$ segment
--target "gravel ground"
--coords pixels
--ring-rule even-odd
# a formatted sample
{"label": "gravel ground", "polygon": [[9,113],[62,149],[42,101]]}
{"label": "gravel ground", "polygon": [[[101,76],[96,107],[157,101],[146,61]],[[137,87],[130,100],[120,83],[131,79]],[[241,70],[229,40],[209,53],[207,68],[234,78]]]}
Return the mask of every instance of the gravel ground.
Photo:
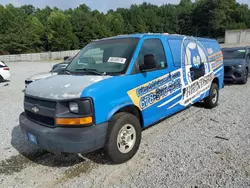
{"label": "gravel ground", "polygon": [[22,112],[24,80],[29,76],[38,72],[50,71],[50,63],[38,62],[34,63],[9,63],[12,74],[11,82],[1,83],[0,88],[0,124],[1,128],[0,137],[0,187],[87,187],[174,187],[250,187],[250,118],[249,114],[250,108],[249,96],[250,90],[250,82],[246,85],[235,85],[227,86],[221,91],[220,96],[219,106],[212,110],[204,109],[202,105],[193,106],[144,131],[141,146],[135,157],[127,163],[120,165],[113,165],[103,159],[102,150],[82,156],[74,155],[64,155],[58,156],[42,151],[38,148],[28,143],[22,134],[18,125],[18,116]]}

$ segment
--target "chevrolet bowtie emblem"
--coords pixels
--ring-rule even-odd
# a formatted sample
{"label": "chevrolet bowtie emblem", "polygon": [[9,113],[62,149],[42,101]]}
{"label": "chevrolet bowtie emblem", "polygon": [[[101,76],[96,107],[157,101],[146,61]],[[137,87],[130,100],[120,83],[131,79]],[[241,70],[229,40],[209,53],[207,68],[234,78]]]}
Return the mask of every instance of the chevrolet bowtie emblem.
{"label": "chevrolet bowtie emblem", "polygon": [[38,113],[39,112],[39,108],[35,106],[32,108],[32,110],[34,113]]}

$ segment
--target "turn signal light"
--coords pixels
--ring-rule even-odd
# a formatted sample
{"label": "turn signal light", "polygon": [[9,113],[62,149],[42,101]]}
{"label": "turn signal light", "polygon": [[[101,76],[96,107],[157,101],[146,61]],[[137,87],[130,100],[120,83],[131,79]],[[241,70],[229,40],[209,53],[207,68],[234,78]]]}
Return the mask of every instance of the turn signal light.
{"label": "turn signal light", "polygon": [[85,125],[93,123],[93,119],[90,115],[90,117],[78,118],[57,118],[56,120],[56,124],[59,125]]}

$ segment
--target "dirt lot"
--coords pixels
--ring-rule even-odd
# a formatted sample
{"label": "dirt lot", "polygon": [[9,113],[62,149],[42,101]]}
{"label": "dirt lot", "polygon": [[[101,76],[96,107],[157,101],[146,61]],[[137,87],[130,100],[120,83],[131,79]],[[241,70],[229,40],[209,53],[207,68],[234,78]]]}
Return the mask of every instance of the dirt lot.
{"label": "dirt lot", "polygon": [[122,165],[113,165],[103,159],[101,150],[81,157],[77,155],[64,155],[58,156],[42,151],[27,142],[18,125],[18,116],[22,112],[24,81],[27,77],[38,72],[49,71],[51,64],[43,62],[30,63],[8,63],[12,73],[11,83],[0,83],[0,152],[0,187],[85,187],[172,187],[250,187],[250,104],[249,100],[250,82],[246,85],[235,85],[227,86],[221,91],[220,96],[219,106],[212,110],[205,109],[200,105],[193,106],[144,131],[140,150],[132,160]]}

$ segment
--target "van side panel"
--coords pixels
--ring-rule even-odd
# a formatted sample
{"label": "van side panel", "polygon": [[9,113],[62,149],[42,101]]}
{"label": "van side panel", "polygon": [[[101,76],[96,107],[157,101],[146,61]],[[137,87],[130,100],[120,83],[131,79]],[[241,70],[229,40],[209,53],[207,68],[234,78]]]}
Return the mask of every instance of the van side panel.
{"label": "van side panel", "polygon": [[219,89],[223,88],[224,78],[224,72],[223,57],[223,53],[222,55],[221,49],[217,41],[215,40],[206,40],[203,39],[199,40],[204,46],[206,49],[208,53],[208,59],[212,67],[212,69],[215,75],[215,78],[218,78],[219,82]]}
{"label": "van side panel", "polygon": [[142,37],[138,45],[128,70],[132,72],[134,64],[136,63],[139,52],[144,40],[148,38],[159,38],[162,42],[165,51],[168,67],[163,69],[143,73],[131,74],[128,72],[123,76],[115,76],[101,81],[86,88],[82,93],[81,97],[92,96],[94,103],[96,125],[107,121],[120,109],[125,106],[132,105],[136,106],[141,112],[144,124],[143,127],[146,127],[159,120],[175,113],[203,99],[208,96],[211,84],[216,77],[219,79],[219,88],[223,88],[223,79],[224,75],[222,56],[218,43],[214,40],[198,39],[192,37],[174,36],[158,36],[156,37],[149,36]]}
{"label": "van side panel", "polygon": [[182,71],[182,90],[184,101],[183,105],[192,104],[203,99],[208,96],[211,84],[216,77],[219,81],[219,88],[223,87],[224,68],[223,67],[223,59],[220,47],[217,41],[215,40],[201,38],[187,37],[173,36],[169,36],[168,41],[173,54],[174,64],[176,67],[180,67]]}

